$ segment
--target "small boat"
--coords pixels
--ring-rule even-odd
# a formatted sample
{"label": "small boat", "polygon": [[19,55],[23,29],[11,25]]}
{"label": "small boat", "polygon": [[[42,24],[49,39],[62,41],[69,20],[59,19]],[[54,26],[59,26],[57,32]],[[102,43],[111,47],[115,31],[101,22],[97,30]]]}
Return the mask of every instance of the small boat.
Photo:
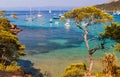
{"label": "small boat", "polygon": [[42,17],[42,15],[39,10],[39,14],[38,12],[37,17]]}
{"label": "small boat", "polygon": [[43,15],[39,14],[36,16],[40,17]]}
{"label": "small boat", "polygon": [[59,16],[60,17],[62,17],[64,15],[60,13]]}
{"label": "small boat", "polygon": [[24,20],[31,22],[29,21],[33,21],[33,18],[29,17],[28,17]]}
{"label": "small boat", "polygon": [[63,13],[62,9],[61,11],[60,9],[59,17],[65,16],[63,14]]}
{"label": "small boat", "polygon": [[65,24],[66,31],[67,30],[71,29],[70,28],[70,25],[67,21]]}
{"label": "small boat", "polygon": [[50,9],[49,11],[50,15],[52,12]]}
{"label": "small boat", "polygon": [[42,17],[42,14],[38,14],[37,17]]}
{"label": "small boat", "polygon": [[57,21],[56,20],[55,25],[59,25],[59,22]]}
{"label": "small boat", "polygon": [[31,14],[31,7],[30,10],[30,15],[28,17],[26,13],[26,17],[25,20],[30,22],[33,21],[33,18]]}
{"label": "small boat", "polygon": [[70,24],[68,22],[64,24],[66,25],[64,26],[68,26],[69,28]]}
{"label": "small boat", "polygon": [[59,19],[60,17],[56,14],[54,14],[53,17],[53,19]]}
{"label": "small boat", "polygon": [[49,23],[52,23],[53,22],[52,18],[50,18]]}

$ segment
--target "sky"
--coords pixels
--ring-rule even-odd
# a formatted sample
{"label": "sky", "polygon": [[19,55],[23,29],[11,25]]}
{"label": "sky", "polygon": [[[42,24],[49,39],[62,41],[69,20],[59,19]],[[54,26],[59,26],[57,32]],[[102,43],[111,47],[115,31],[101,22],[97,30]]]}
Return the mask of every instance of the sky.
{"label": "sky", "polygon": [[100,4],[108,2],[110,0],[0,0],[0,8],[18,8],[19,7],[24,8],[39,7],[80,7],[92,5]]}

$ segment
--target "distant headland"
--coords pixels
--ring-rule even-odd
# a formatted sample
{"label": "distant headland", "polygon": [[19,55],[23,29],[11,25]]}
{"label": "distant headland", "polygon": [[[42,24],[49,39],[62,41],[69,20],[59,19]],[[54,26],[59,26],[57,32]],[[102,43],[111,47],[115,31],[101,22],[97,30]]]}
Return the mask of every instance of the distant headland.
{"label": "distant headland", "polygon": [[120,0],[110,0],[109,2],[104,4],[98,5],[95,6],[103,10],[110,11],[120,11]]}

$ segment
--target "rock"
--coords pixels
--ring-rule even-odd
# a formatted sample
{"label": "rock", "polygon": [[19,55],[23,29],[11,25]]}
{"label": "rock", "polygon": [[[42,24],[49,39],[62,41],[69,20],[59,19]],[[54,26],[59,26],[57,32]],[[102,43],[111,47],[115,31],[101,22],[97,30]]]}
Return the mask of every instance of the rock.
{"label": "rock", "polygon": [[19,71],[13,72],[1,71],[0,72],[0,77],[24,77],[25,73],[24,71]]}
{"label": "rock", "polygon": [[11,27],[10,29],[11,33],[16,34],[17,34],[23,30],[19,28],[16,28],[18,27],[14,24],[10,23]]}

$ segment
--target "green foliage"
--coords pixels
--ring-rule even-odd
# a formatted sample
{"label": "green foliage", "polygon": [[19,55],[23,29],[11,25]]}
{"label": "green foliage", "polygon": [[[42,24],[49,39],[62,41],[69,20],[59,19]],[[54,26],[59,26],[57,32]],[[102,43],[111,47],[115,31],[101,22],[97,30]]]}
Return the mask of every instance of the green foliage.
{"label": "green foliage", "polygon": [[110,15],[105,13],[99,9],[95,7],[91,6],[88,7],[78,8],[76,8],[69,12],[66,12],[65,15],[66,18],[71,18],[76,20],[77,21],[83,21],[87,20],[90,21],[94,20],[94,22],[99,22],[99,23],[103,22],[103,23],[108,21],[109,19],[110,21],[113,20],[112,16],[110,16]]}
{"label": "green foliage", "polygon": [[100,35],[101,39],[110,39],[115,41],[119,43],[115,45],[115,51],[120,51],[120,43],[119,45],[120,41],[120,24],[112,22],[110,25],[111,26],[105,26],[104,29],[104,33],[103,31]]}
{"label": "green foliage", "polygon": [[115,51],[119,51],[120,53],[120,43],[119,43],[115,45]]}
{"label": "green foliage", "polygon": [[118,42],[120,42],[120,24],[116,23],[113,22],[113,24],[112,22],[110,26],[105,26],[104,28],[105,32],[104,30],[104,36],[107,36],[104,38],[109,38]]}
{"label": "green foliage", "polygon": [[104,67],[103,73],[106,74],[112,75],[113,74],[112,70],[113,72],[113,67],[116,66],[116,62],[117,58],[115,54],[110,53],[106,53],[104,57],[100,59],[102,60],[101,61]]}
{"label": "green foliage", "polygon": [[[102,39],[110,39],[115,41],[119,43],[115,45],[115,51],[119,51],[120,53],[120,24],[116,23],[113,22],[113,24],[112,22],[110,26],[106,26],[104,27],[105,31],[102,33],[100,35]],[[116,65],[116,56],[114,54],[108,53],[110,54],[106,54],[104,58],[103,57],[102,61],[105,66],[105,68],[103,72],[109,74],[113,75],[114,76],[115,75],[115,77],[118,77],[116,75],[118,75],[120,76],[120,67]]]}
{"label": "green foliage", "polygon": [[88,71],[86,65],[83,63],[78,63],[76,64],[72,64],[65,69],[65,72],[62,77],[81,77]]}
{"label": "green foliage", "polygon": [[10,31],[10,26],[11,28],[10,22],[5,18],[0,18],[0,30],[3,30]]}
{"label": "green foliage", "polygon": [[[5,18],[0,18],[0,70],[3,71],[8,71],[13,72],[18,70],[21,69],[19,65],[18,67],[16,60],[21,56],[22,56],[26,55],[25,50],[24,52],[25,46],[20,43],[18,39],[17,35],[12,34],[11,31],[11,25],[9,21]],[[4,15],[2,14],[3,12],[1,13],[0,11],[0,15]]]}
{"label": "green foliage", "polygon": [[13,72],[17,71],[21,69],[21,67],[16,64],[10,64],[12,65],[7,65],[5,69],[5,71],[8,71]]}
{"label": "green foliage", "polygon": [[11,62],[11,64],[9,65],[4,64],[6,63],[0,63],[0,70],[3,71],[14,72],[20,70],[21,68],[22,67],[18,66],[16,62]]}
{"label": "green foliage", "polygon": [[[22,53],[26,53],[24,51],[24,46],[20,44],[20,42],[18,40],[17,36],[12,34],[11,33],[6,31],[0,30],[0,57],[3,57],[7,59],[13,59],[11,60],[15,59],[20,56],[24,54]],[[20,53],[20,51],[21,51],[21,52]]]}

